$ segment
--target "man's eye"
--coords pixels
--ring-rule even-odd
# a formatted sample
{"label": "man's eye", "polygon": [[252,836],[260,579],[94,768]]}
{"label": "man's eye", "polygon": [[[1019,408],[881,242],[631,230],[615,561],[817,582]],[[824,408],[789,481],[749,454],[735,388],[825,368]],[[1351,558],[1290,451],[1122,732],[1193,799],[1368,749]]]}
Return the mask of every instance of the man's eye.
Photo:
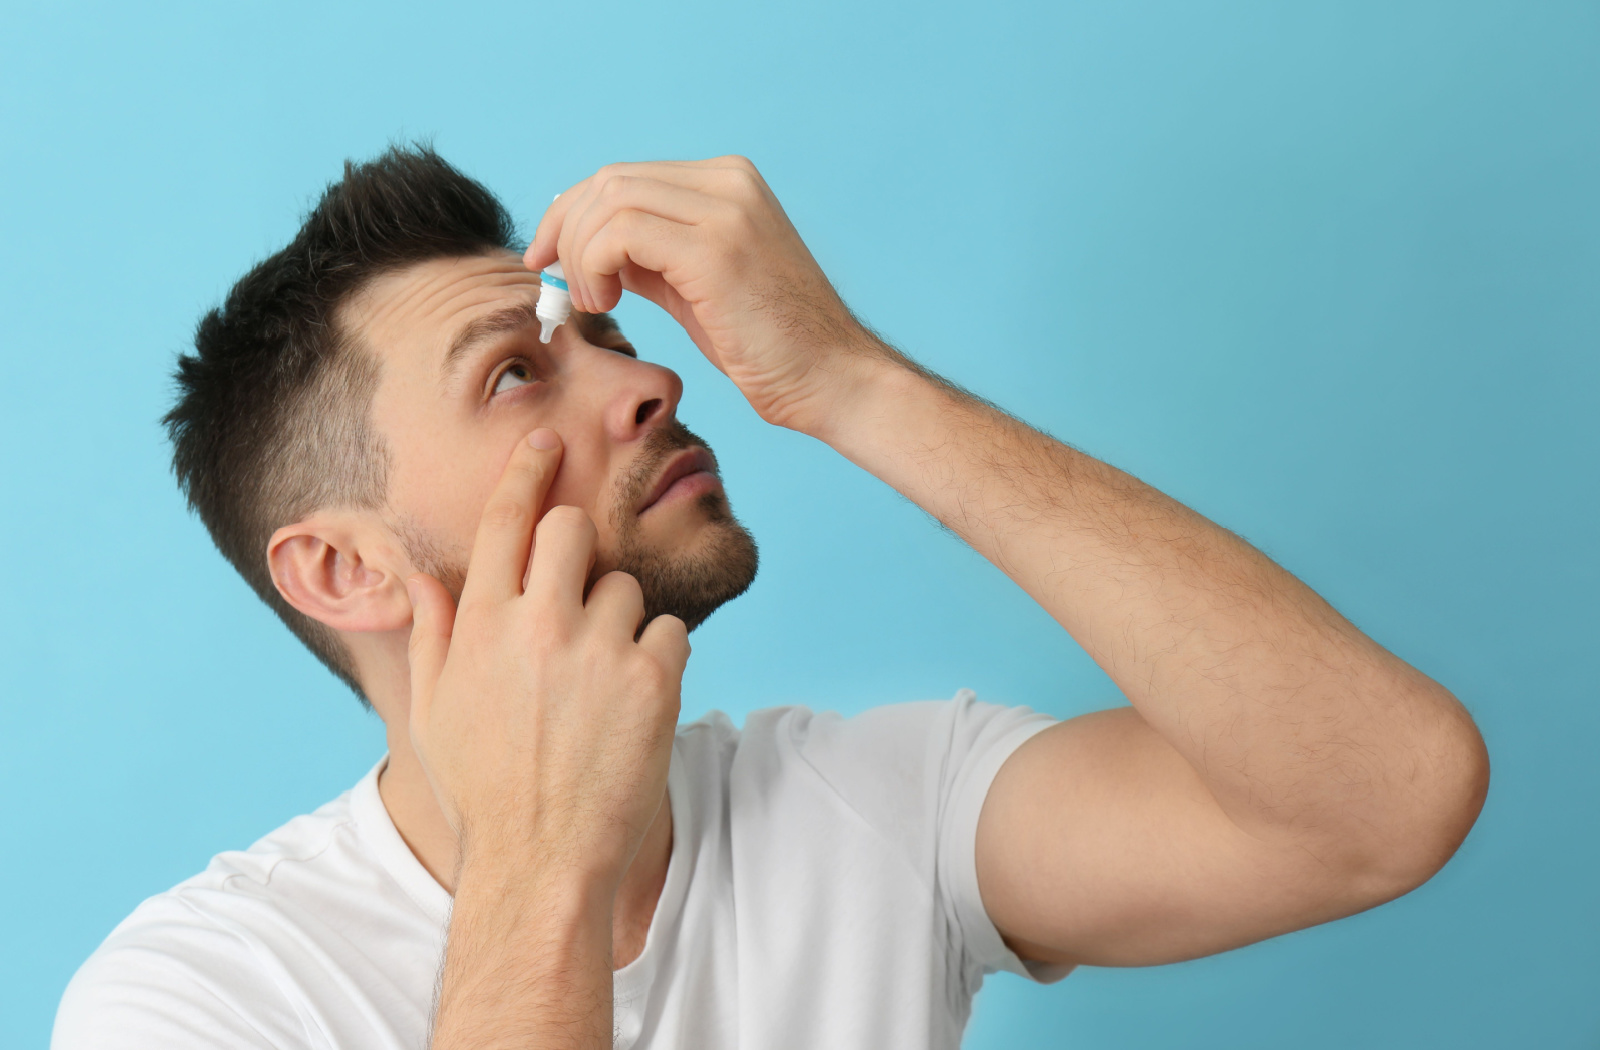
{"label": "man's eye", "polygon": [[534,382],[535,378],[530,367],[524,363],[514,363],[504,370],[497,379],[493,393],[498,394],[515,387]]}

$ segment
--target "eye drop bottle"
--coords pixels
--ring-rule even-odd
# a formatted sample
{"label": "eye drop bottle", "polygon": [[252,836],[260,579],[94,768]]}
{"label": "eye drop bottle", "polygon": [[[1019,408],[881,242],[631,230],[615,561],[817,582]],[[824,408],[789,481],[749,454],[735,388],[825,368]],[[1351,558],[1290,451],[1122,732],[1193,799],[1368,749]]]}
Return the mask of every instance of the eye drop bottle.
{"label": "eye drop bottle", "polygon": [[550,343],[555,328],[568,320],[572,307],[572,302],[561,264],[556,261],[540,273],[541,288],[535,311],[540,323],[540,342]]}

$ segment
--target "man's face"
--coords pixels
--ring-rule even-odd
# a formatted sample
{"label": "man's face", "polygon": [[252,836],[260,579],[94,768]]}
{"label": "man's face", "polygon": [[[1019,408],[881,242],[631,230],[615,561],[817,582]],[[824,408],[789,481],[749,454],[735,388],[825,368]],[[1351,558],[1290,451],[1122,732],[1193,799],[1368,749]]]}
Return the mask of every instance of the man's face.
{"label": "man's face", "polygon": [[517,442],[538,426],[554,430],[563,438],[563,456],[543,509],[568,504],[587,510],[599,530],[598,555],[590,580],[615,568],[634,574],[644,592],[647,615],[678,614],[691,628],[750,584],[756,569],[755,543],[731,513],[709,449],[675,419],[682,381],[668,369],[641,361],[609,319],[577,314],[557,329],[550,344],[540,344],[534,312],[540,281],[510,252],[428,261],[377,279],[349,305],[342,322],[381,363],[381,378],[372,406],[373,424],[390,451],[386,522],[419,570],[432,573],[459,596],[480,515]]}

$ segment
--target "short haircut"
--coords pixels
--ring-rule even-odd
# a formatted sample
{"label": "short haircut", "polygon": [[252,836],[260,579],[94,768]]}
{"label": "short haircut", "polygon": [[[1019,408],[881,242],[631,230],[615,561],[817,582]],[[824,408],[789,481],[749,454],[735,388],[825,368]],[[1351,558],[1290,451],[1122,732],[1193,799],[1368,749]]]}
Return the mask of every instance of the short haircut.
{"label": "short haircut", "polygon": [[258,264],[232,287],[222,306],[206,313],[197,326],[194,353],[180,356],[175,373],[178,400],[163,420],[174,447],[173,467],[181,490],[224,556],[301,641],[368,704],[347,651],[334,630],[289,606],[273,584],[265,552],[273,531],[323,508],[380,508],[386,501],[388,458],[386,446],[371,425],[371,402],[381,374],[379,359],[339,325],[340,309],[377,277],[431,259],[480,255],[500,249],[514,250],[515,230],[506,209],[487,189],[446,162],[427,146],[394,147],[365,164],[346,162],[342,179],[329,185],[289,245]]}

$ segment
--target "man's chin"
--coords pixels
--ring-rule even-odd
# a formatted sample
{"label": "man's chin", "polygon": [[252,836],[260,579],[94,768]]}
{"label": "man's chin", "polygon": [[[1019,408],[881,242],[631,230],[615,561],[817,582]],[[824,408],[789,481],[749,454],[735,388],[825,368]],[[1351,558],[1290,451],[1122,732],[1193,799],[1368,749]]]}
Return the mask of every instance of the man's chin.
{"label": "man's chin", "polygon": [[696,502],[702,518],[678,543],[660,540],[650,542],[637,532],[625,538],[616,554],[613,568],[634,575],[643,592],[646,622],[661,614],[680,618],[692,632],[718,608],[746,591],[754,580],[759,564],[758,550],[751,534],[735,519],[720,493],[708,493]]}

